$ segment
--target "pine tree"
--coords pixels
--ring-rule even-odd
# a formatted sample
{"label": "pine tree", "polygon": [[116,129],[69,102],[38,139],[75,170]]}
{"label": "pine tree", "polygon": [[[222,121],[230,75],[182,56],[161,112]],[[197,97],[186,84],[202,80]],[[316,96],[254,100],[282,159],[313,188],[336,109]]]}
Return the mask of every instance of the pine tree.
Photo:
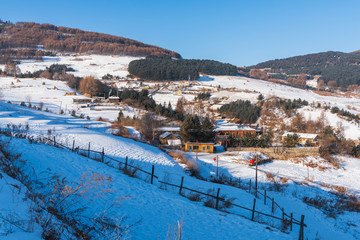
{"label": "pine tree", "polygon": [[215,136],[215,134],[213,126],[209,119],[209,118],[206,117],[203,121],[201,127],[201,131],[200,138],[199,140],[203,142],[209,142],[214,140]]}
{"label": "pine tree", "polygon": [[189,115],[188,115],[183,122],[183,123],[180,128],[180,135],[184,142],[193,141],[198,141],[200,137],[201,129],[201,126],[199,118],[197,116],[193,117]]}

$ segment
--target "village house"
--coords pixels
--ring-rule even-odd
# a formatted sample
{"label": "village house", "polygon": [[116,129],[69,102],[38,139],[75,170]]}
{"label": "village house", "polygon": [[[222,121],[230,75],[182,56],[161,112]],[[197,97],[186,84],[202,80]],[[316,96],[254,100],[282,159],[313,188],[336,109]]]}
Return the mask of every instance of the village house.
{"label": "village house", "polygon": [[107,101],[109,103],[119,103],[119,97],[112,96],[108,98]]}
{"label": "village house", "polygon": [[305,145],[309,145],[314,146],[312,145],[317,145],[319,136],[318,134],[303,133],[287,132],[282,135],[282,141],[284,142],[288,136],[290,136],[296,134],[299,138],[299,144],[305,146]]}
{"label": "village house", "polygon": [[87,98],[79,96],[80,97],[75,97],[71,100],[73,100],[73,103],[78,104],[84,104],[91,103],[92,101],[92,99],[91,98]]}
{"label": "village house", "polygon": [[206,143],[192,142],[189,142],[185,143],[185,151],[190,152],[198,152],[213,153],[214,151],[214,143]]}
{"label": "village house", "polygon": [[159,140],[162,145],[177,146],[181,146],[182,143],[179,135],[178,134],[174,134],[169,132],[165,132],[159,136]]}
{"label": "village house", "polygon": [[230,136],[230,135],[234,137],[242,137],[247,133],[260,135],[260,131],[257,130],[246,125],[232,124],[228,124],[216,125],[215,129],[213,130],[215,131],[217,136],[226,136],[224,135]]}

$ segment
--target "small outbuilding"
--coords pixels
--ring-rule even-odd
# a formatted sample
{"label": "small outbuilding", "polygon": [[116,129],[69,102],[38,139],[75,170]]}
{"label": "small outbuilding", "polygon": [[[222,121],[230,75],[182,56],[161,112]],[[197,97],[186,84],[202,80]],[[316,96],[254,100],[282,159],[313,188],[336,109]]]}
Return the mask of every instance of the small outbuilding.
{"label": "small outbuilding", "polygon": [[304,146],[307,145],[316,145],[319,137],[319,135],[317,134],[303,133],[287,132],[282,135],[282,139],[283,143],[286,139],[286,138],[292,135],[297,135],[299,139],[299,144]]}
{"label": "small outbuilding", "polygon": [[178,134],[174,134],[170,132],[165,132],[159,136],[159,140],[162,145],[177,146],[181,145],[181,140]]}

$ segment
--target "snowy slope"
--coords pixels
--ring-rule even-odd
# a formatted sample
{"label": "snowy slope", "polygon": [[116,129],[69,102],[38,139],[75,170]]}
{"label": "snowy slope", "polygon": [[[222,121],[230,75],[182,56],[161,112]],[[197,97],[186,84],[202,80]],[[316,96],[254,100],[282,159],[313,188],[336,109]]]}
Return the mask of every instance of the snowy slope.
{"label": "snowy slope", "polygon": [[[114,121],[117,119],[119,111],[122,110],[124,115],[132,117],[135,113],[134,109],[118,105],[100,106],[93,109],[88,107],[84,108],[77,104],[73,104],[73,98],[87,98],[79,93],[75,96],[65,96],[66,93],[75,92],[66,83],[62,81],[43,79],[40,78],[35,80],[27,78],[19,80],[20,82],[11,77],[0,77],[0,99],[14,103],[19,104],[22,102],[29,103],[29,100],[32,105],[39,106],[42,102],[44,111],[47,107],[50,112],[59,113],[62,109],[66,114],[70,114],[74,110],[77,116],[84,115],[84,117],[88,116],[92,119],[97,119],[100,117],[105,120]],[[11,85],[12,82],[15,85]]]}
{"label": "snowy slope", "polygon": [[126,224],[132,224],[136,223],[132,228],[128,236],[132,239],[165,239],[169,226],[175,226],[178,221],[183,221],[183,233],[184,239],[236,239],[240,236],[250,239],[291,239],[292,237],[273,229],[271,230],[267,229],[266,225],[258,224],[234,215],[221,213],[217,211],[193,202],[176,194],[170,193],[150,184],[138,179],[129,177],[121,173],[117,169],[110,168],[103,164],[88,159],[68,151],[41,144],[29,144],[27,140],[14,139],[11,144],[17,149],[22,152],[22,159],[27,161],[35,170],[32,175],[43,176],[39,179],[46,179],[46,174],[58,174],[66,178],[69,183],[79,181],[82,175],[95,173],[112,178],[110,186],[111,191],[104,197],[92,199],[91,203],[87,212],[90,214],[95,214],[105,206],[119,198],[124,196],[128,197],[121,201],[121,206],[112,210],[111,216],[126,217]]}
{"label": "snowy slope", "polygon": [[[272,196],[283,206],[291,212],[304,213],[310,228],[312,232],[307,232],[309,239],[315,238],[315,235],[322,239],[358,239],[360,235],[358,228],[360,225],[360,214],[353,212],[346,212],[337,216],[336,220],[329,217],[317,209],[310,207],[302,201],[302,197],[314,197],[318,196],[327,197],[333,197],[328,194],[329,189],[322,187],[322,183],[346,187],[353,193],[360,196],[360,185],[358,179],[360,175],[360,163],[359,159],[342,157],[341,169],[332,169],[321,171],[317,169],[311,168],[309,174],[311,179],[310,186],[304,186],[296,184],[292,181],[301,182],[306,181],[308,168],[301,163],[297,164],[290,161],[274,160],[263,165],[259,165],[258,179],[260,188],[270,182],[265,173],[269,172],[277,176],[285,177],[289,179],[288,185],[283,192],[268,191],[268,195]],[[248,166],[248,162],[256,152],[230,152],[233,154],[223,153],[211,154],[201,153],[197,154],[198,159],[196,161],[201,168],[201,172],[204,177],[215,176],[217,163],[213,160],[216,156],[219,160],[219,175],[230,176],[236,179],[239,177],[248,182],[250,178],[255,182],[255,168]],[[314,158],[304,159],[305,164],[311,161],[316,162],[320,160]],[[188,153],[189,156],[196,160],[196,153]]]}
{"label": "snowy slope", "polygon": [[[123,204],[129,203],[131,208],[125,212],[129,215],[133,212],[138,213],[139,209],[146,224],[139,230],[133,231],[147,234],[142,236],[154,238],[154,229],[169,222],[172,225],[181,218],[182,211],[184,211],[184,225],[196,229],[203,229],[194,231],[185,227],[187,232],[191,233],[190,238],[199,239],[218,238],[222,236],[229,238],[236,238],[237,234],[242,234],[242,229],[235,222],[245,221],[231,215],[224,215],[210,209],[198,210],[200,204],[191,203],[189,208],[189,201],[177,195],[178,189],[169,188],[167,193],[156,188],[162,185],[152,186],[140,180],[118,175],[118,170],[109,168],[104,164],[91,161],[67,151],[56,149],[41,145],[30,145],[24,140],[19,140],[16,144],[16,148],[22,151],[25,159],[31,162],[33,166],[41,172],[50,169],[54,173],[60,173],[72,179],[77,178],[87,171],[95,171],[102,174],[111,175],[118,196],[135,196],[136,200],[140,195],[139,204],[127,199]],[[106,128],[100,123],[28,109],[0,102],[0,121],[3,127],[6,123],[23,124],[28,123],[30,127],[30,133],[35,135],[40,134],[46,135],[47,129],[55,129],[58,141],[71,146],[74,138],[77,145],[87,148],[89,142],[91,142],[91,148],[100,151],[104,147],[106,154],[123,161],[126,156],[142,169],[150,171],[151,165],[155,165],[155,174],[162,179],[175,184],[179,184],[181,177],[185,177],[184,185],[205,192],[209,189],[221,188],[221,193],[235,198],[234,203],[250,208],[252,208],[253,196],[245,191],[237,188],[206,182],[192,178],[171,158],[157,148],[125,138],[113,136],[104,132]],[[305,223],[309,225],[305,230],[305,235],[313,239],[318,234],[326,239],[353,239],[353,234],[346,234],[341,230],[334,228],[335,221],[329,221],[321,211],[310,207],[301,201],[284,196],[275,195],[286,210],[294,213],[294,217],[298,220],[301,214],[305,214],[306,218]],[[258,201],[257,210],[270,214],[272,208]],[[232,207],[230,211],[249,217],[250,213]],[[222,172],[233,174],[231,169],[226,166],[221,166]],[[200,162],[198,163],[203,169],[211,165],[211,159],[208,163]],[[284,238],[296,237],[299,230],[295,230]],[[217,227],[223,229],[215,232],[209,230],[216,227],[209,222],[216,223]],[[244,169],[244,173],[251,174],[252,169]],[[134,222],[140,219],[134,216],[130,218]],[[281,212],[275,212],[275,216],[281,216]],[[160,230],[155,233],[163,234],[164,229]],[[241,175],[233,175],[243,177],[248,175],[241,173]],[[144,210],[140,206],[150,206]],[[192,215],[193,212],[199,212],[197,216]],[[240,167],[232,165],[233,170]],[[214,166],[209,170],[214,172]],[[84,122],[88,124],[84,129]],[[214,212],[216,217],[209,212]]]}
{"label": "snowy slope", "polygon": [[[25,187],[19,182],[13,179],[0,171],[1,176],[0,181],[0,238],[3,240],[28,239],[29,240],[38,240],[42,239],[41,234],[42,230],[39,224],[32,220],[31,206],[32,204],[30,200],[25,197]],[[14,222],[16,224],[11,224],[7,221]]]}
{"label": "snowy slope", "polygon": [[[134,60],[140,59],[139,57],[121,56],[88,55],[71,55],[67,56],[63,55],[61,55],[54,57],[46,57],[43,62],[36,61],[32,60],[27,61],[23,61],[18,65],[22,73],[33,72],[39,70],[43,70],[53,64],[63,64],[73,68],[77,71],[73,72],[68,72],[80,77],[89,76],[93,76],[101,79],[101,77],[109,73],[114,76],[126,77],[128,74],[127,68],[129,63]],[[4,65],[0,65],[0,68],[4,69]]]}
{"label": "snowy slope", "polygon": [[[322,103],[329,103],[333,106],[337,106],[341,108],[347,109],[346,106],[348,105],[357,108],[360,114],[360,99],[352,97],[350,98],[329,96],[325,96],[319,95],[309,90],[305,90],[288,86],[273,83],[266,81],[249,78],[245,77],[235,76],[212,76],[205,81],[199,81],[200,84],[206,86],[219,86],[219,85],[223,88],[234,88],[239,90],[256,91],[258,96],[260,93],[267,97],[273,96],[277,96],[281,98],[292,99],[296,99],[300,98],[309,102]],[[247,94],[239,94],[239,99],[247,99]],[[233,94],[230,93],[229,96]]]}

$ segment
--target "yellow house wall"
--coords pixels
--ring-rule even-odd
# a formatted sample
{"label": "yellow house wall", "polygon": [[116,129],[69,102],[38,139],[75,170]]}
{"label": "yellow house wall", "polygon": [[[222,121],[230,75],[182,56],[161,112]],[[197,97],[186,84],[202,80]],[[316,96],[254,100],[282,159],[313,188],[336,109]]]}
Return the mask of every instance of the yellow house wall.
{"label": "yellow house wall", "polygon": [[[190,146],[192,146],[192,148],[191,152],[200,152],[213,153],[214,151],[214,146],[213,144],[209,144],[193,143],[185,143],[185,151],[189,152]],[[193,146],[197,146],[200,147],[196,150],[193,149]],[[205,151],[203,151],[203,147],[205,147]],[[211,149],[207,149],[208,145],[210,148]]]}

